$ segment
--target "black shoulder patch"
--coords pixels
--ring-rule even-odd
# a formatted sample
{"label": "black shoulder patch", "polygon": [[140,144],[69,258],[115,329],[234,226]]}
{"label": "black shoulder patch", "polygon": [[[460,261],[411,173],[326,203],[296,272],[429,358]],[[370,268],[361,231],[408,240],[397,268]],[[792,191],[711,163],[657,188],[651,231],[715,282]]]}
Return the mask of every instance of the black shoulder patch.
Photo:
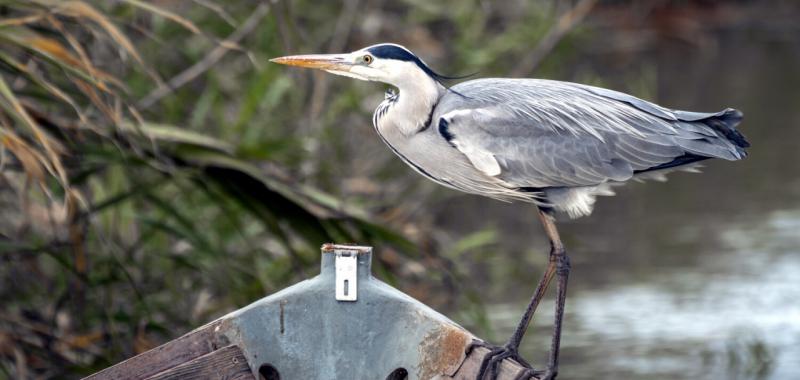
{"label": "black shoulder patch", "polygon": [[438,127],[438,131],[441,136],[451,145],[455,147],[455,146],[452,142],[452,141],[455,137],[449,130],[449,124],[444,118],[440,118],[439,120]]}

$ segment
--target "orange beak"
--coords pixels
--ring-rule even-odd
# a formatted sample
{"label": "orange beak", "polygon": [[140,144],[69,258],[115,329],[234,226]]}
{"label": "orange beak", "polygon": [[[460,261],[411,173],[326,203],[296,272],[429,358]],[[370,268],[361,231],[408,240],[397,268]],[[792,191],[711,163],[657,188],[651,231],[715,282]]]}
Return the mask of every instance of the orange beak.
{"label": "orange beak", "polygon": [[315,54],[313,55],[298,55],[281,57],[270,59],[270,62],[286,65],[325,70],[328,71],[350,71],[352,64],[346,61],[347,55],[331,54]]}

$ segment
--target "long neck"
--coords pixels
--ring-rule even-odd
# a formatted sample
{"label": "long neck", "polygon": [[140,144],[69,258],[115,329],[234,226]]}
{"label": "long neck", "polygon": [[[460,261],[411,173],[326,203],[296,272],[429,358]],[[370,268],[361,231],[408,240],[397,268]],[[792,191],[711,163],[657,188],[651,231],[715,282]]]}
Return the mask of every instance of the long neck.
{"label": "long neck", "polygon": [[410,136],[425,128],[430,121],[432,111],[445,91],[444,87],[424,73],[420,72],[398,86],[399,93],[395,102],[389,106],[379,123],[379,129],[395,127],[402,135]]}

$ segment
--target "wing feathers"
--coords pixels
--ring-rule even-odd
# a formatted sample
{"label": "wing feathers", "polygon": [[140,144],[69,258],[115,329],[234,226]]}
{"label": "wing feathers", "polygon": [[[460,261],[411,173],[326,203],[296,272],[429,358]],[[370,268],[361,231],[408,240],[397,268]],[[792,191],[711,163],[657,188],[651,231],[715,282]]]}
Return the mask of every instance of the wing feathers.
{"label": "wing feathers", "polygon": [[740,136],[733,128],[740,115],[727,110],[713,115],[670,110],[619,92],[563,82],[538,80],[484,79],[465,82],[453,87],[456,94],[446,94],[440,101],[434,116],[446,121],[451,143],[466,156],[474,167],[487,175],[499,178],[510,186],[535,188],[593,186],[611,181],[624,181],[648,169],[662,167],[687,154],[735,160],[744,156],[744,150],[725,135]]}

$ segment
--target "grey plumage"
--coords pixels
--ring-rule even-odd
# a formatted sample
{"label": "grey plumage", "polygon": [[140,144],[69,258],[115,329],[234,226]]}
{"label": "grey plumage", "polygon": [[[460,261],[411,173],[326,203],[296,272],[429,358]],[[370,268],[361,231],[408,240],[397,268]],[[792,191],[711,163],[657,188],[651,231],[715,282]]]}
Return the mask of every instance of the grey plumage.
{"label": "grey plumage", "polygon": [[[594,195],[611,194],[607,185],[646,175],[651,176],[653,170],[680,169],[706,158],[739,159],[745,157],[748,144],[734,128],[742,118],[738,111],[729,109],[715,113],[699,113],[671,110],[623,93],[574,83],[532,79],[480,79],[461,83],[442,93],[431,115],[431,125],[421,128],[416,137],[388,139],[387,143],[407,162],[429,177],[438,170],[425,170],[434,163],[414,158],[420,156],[410,144],[418,145],[425,140],[443,140],[446,144],[430,144],[438,149],[457,150],[467,158],[473,168],[465,167],[463,160],[435,163],[448,166],[448,172],[431,179],[451,187],[504,200],[524,200],[552,206],[576,217],[590,213]],[[381,105],[375,119],[377,125],[395,101]],[[387,134],[375,125],[381,135]]]}
{"label": "grey plumage", "polygon": [[642,178],[662,178],[665,172],[690,168],[699,161],[710,158],[737,160],[745,157],[748,143],[735,128],[741,119],[740,111],[728,109],[715,113],[702,113],[672,110],[620,92],[574,83],[536,79],[482,79],[466,81],[447,89],[440,83],[442,76],[434,72],[412,53],[399,45],[379,44],[347,55],[283,57],[287,64],[321,68],[330,72],[360,79],[384,81],[397,87],[401,91],[389,93],[373,114],[373,125],[383,140],[401,159],[423,175],[445,186],[506,201],[525,201],[567,212],[573,218],[591,213],[596,195],[612,195],[611,185]]}

